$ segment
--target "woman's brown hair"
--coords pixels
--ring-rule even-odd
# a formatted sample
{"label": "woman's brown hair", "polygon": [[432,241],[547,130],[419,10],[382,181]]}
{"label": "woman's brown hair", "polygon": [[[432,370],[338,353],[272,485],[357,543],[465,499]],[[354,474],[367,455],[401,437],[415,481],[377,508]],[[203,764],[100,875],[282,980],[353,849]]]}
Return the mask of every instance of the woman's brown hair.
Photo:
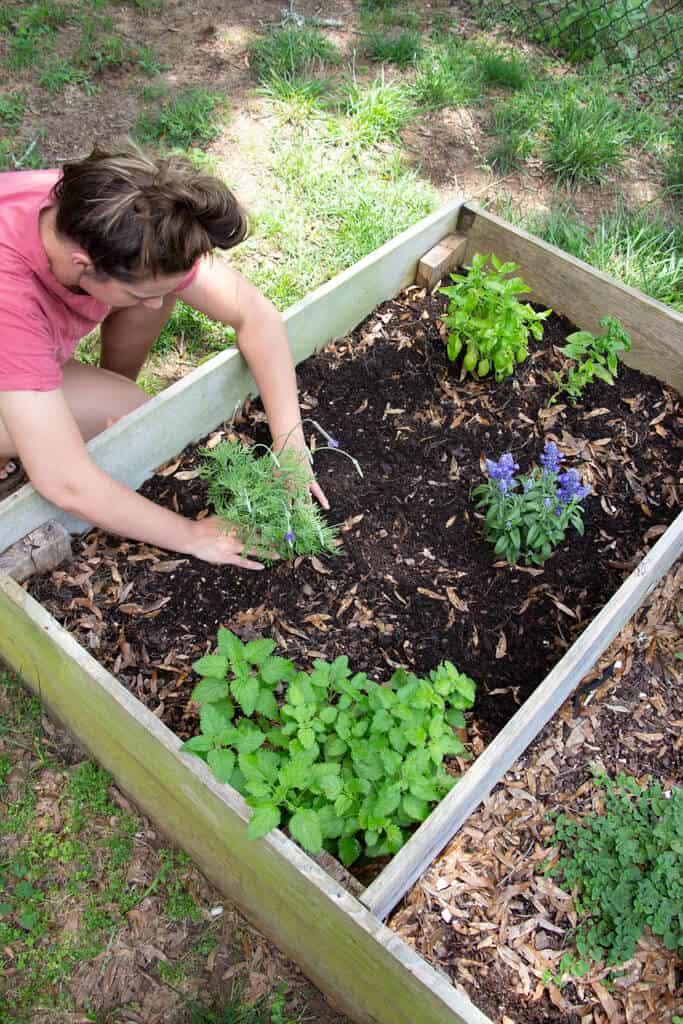
{"label": "woman's brown hair", "polygon": [[219,179],[197,172],[186,158],[173,156],[156,160],[134,147],[117,152],[109,152],[96,147],[87,158],[64,164],[61,177],[53,189],[57,209],[56,231],[81,245],[92,261],[97,273],[128,282],[148,276],[171,275],[188,271],[200,257],[214,248],[229,249],[243,240],[247,232],[246,216],[235,197]]}

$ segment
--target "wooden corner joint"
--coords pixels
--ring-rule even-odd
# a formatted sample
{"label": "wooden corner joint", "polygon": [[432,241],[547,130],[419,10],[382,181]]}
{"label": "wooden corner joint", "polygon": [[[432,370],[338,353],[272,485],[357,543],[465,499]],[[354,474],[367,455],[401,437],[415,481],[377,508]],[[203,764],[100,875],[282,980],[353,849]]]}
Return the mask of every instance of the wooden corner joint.
{"label": "wooden corner joint", "polygon": [[416,278],[416,284],[431,290],[442,280],[444,276],[461,264],[465,257],[467,238],[461,234],[450,234],[444,238],[424,255],[418,263]]}
{"label": "wooden corner joint", "polygon": [[70,535],[63,525],[54,520],[49,520],[31,532],[0,554],[0,574],[11,576],[16,582],[23,582],[31,576],[51,571],[64,561],[68,560],[72,557],[71,540]]}

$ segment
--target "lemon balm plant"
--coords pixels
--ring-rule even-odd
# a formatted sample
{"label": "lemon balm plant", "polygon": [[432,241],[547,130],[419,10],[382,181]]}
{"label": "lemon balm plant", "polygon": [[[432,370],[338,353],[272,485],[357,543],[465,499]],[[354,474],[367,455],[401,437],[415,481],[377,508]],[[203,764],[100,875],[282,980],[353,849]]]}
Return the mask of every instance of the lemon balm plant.
{"label": "lemon balm plant", "polygon": [[517,296],[532,291],[521,277],[508,277],[518,269],[517,263],[502,262],[494,255],[475,254],[468,275],[450,275],[454,284],[439,289],[449,298],[448,310],[443,322],[449,329],[447,348],[448,357],[453,363],[462,355],[463,370],[484,378],[493,371],[498,382],[512,374],[516,363],[522,363],[527,357],[529,333],[539,340],[543,337],[543,321],[552,310],[537,312],[527,303],[520,302]]}
{"label": "lemon balm plant", "polygon": [[449,662],[443,662],[422,679],[399,667],[383,686],[361,673],[352,675],[345,655],[330,662],[316,659],[311,672],[299,671],[290,660],[274,655],[275,643],[266,638],[245,642],[225,628],[218,631],[218,651],[195,662],[193,668],[202,678],[193,691],[193,699],[201,705],[201,733],[187,741],[181,748],[206,760],[219,781],[233,785],[254,809],[247,834],[256,839],[282,824],[306,850],[314,854],[325,848],[349,865],[363,854],[373,857],[396,853],[405,842],[409,830],[427,817],[431,809],[454,785],[457,777],[447,770],[446,759],[469,756],[457,730],[465,727],[464,712],[474,704],[475,683]]}

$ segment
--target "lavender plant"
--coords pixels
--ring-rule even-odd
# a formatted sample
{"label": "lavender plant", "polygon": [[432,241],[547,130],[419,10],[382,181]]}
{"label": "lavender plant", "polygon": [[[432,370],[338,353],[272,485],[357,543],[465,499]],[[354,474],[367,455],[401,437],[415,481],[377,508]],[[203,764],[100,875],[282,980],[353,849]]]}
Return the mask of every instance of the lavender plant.
{"label": "lavender plant", "polygon": [[537,340],[543,337],[543,321],[552,310],[537,312],[527,303],[519,302],[517,295],[532,291],[521,277],[508,277],[519,268],[514,262],[502,262],[494,255],[485,255],[476,253],[467,276],[450,275],[454,284],[440,289],[450,300],[444,323],[450,329],[447,348],[448,357],[453,363],[464,350],[463,368],[484,378],[494,371],[496,380],[500,381],[513,373],[515,364],[523,362],[528,356],[528,340],[530,332]]}
{"label": "lavender plant", "polygon": [[526,564],[542,565],[564,539],[568,527],[573,526],[581,536],[584,531],[581,502],[590,492],[590,487],[581,483],[578,471],[573,468],[560,472],[564,457],[553,441],[547,442],[539,458],[540,467],[535,467],[529,475],[514,476],[519,466],[510,453],[503,454],[498,461],[486,459],[488,481],[473,490],[477,508],[485,508],[485,536],[494,546],[495,554],[503,556],[510,565],[515,565],[523,555]]}
{"label": "lavender plant", "polygon": [[[246,551],[255,550],[258,557],[266,561],[276,554],[286,560],[299,555],[334,554],[338,528],[327,524],[318,506],[311,500],[309,492],[310,468],[299,453],[285,449],[280,453],[263,444],[250,446],[239,441],[225,441],[213,449],[201,451],[206,460],[199,473],[208,482],[208,499],[217,515],[237,530]],[[337,441],[316,425],[328,443],[316,451],[327,449],[343,453]],[[351,459],[360,475],[361,471],[355,459]]]}

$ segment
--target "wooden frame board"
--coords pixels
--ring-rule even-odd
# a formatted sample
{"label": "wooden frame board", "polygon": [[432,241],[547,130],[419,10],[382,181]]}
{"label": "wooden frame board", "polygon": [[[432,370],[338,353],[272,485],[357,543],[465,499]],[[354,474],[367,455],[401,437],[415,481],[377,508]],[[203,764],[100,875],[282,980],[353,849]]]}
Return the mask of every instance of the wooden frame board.
{"label": "wooden frame board", "polygon": [[[542,727],[680,552],[683,541],[683,517],[679,517],[523,708],[358,901],[278,830],[254,844],[246,840],[247,807],[238,793],[214,780],[204,764],[179,752],[180,742],[11,579],[0,579],[0,654],[44,701],[49,709],[171,839],[183,846],[218,887],[268,936],[299,963],[307,975],[350,1017],[366,1024],[491,1024],[487,1017],[380,922],[384,915],[495,784]],[[456,201],[416,225],[295,305],[285,316],[296,362],[351,328],[413,279],[419,258],[445,236],[456,231],[467,236],[467,260],[475,250],[518,261],[539,299],[570,316],[579,327],[594,329],[601,314],[619,314],[633,336],[631,363],[679,387],[683,381],[683,317],[475,207]],[[93,456],[109,473],[136,487],[159,465],[224,420],[255,386],[237,351],[218,355],[90,443]],[[28,485],[0,506],[0,550],[56,514]]]}

